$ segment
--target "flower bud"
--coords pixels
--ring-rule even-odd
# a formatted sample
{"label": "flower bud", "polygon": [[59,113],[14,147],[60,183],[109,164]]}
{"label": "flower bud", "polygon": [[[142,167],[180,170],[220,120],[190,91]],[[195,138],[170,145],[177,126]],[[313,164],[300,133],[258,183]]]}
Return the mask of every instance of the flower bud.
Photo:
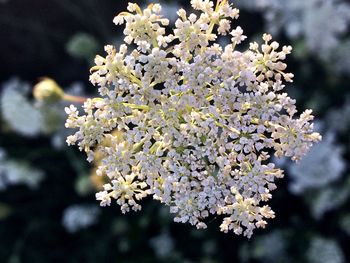
{"label": "flower bud", "polygon": [[64,91],[62,89],[53,79],[47,78],[43,78],[41,81],[34,86],[33,93],[34,97],[39,101],[44,101],[50,103],[56,102],[62,99],[64,95]]}

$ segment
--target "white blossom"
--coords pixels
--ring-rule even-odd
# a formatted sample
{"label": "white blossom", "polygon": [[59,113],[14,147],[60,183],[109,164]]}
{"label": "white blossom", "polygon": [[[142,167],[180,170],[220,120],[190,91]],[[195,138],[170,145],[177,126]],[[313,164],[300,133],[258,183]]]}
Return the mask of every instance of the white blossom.
{"label": "white blossom", "polygon": [[110,205],[113,199],[119,204],[123,213],[141,209],[139,201],[149,195],[171,208],[170,212],[175,214],[174,222],[188,222],[198,228],[205,228],[207,218],[211,215],[224,215],[220,229],[225,232],[231,231],[250,237],[256,227],[265,228],[266,219],[276,216],[266,203],[272,196],[270,192],[276,188],[275,179],[283,177],[283,172],[270,161],[269,150],[279,157],[286,156],[298,161],[321,136],[313,131],[311,110],[307,110],[297,117],[295,103],[283,90],[285,82],[292,82],[293,74],[285,72],[287,65],[283,62],[291,51],[291,46],[280,47],[268,33],[263,35],[262,44],[252,43],[249,49],[243,52],[237,51],[236,46],[243,38],[243,31],[238,28],[234,34],[235,40],[226,46],[221,46],[215,42],[218,34],[224,35],[231,30],[232,21],[238,18],[239,11],[224,0],[219,1],[215,8],[213,2],[208,0],[192,0],[191,5],[197,12],[189,13],[182,9],[177,12],[178,18],[172,31],[164,31],[169,22],[160,15],[161,9],[160,5],[151,5],[143,10],[135,4],[129,4],[128,12],[121,12],[114,21],[118,24],[125,23],[125,44],[134,44],[137,48],[123,44],[118,49],[112,46],[105,46],[106,57],[96,56],[96,65],[91,70],[90,81],[99,88],[100,97],[89,99],[83,105],[85,115],[80,115],[76,107],[65,108],[69,116],[65,127],[80,129],[66,139],[69,144],[77,144],[81,150],[87,153],[89,162],[93,160],[95,151],[102,153],[103,158],[96,174],[105,174],[110,180],[96,196],[103,206]]}
{"label": "white blossom", "polygon": [[239,26],[231,32],[231,35],[234,37],[230,40],[234,43],[239,44],[247,38],[246,36],[242,35],[243,33],[243,31],[241,27]]}

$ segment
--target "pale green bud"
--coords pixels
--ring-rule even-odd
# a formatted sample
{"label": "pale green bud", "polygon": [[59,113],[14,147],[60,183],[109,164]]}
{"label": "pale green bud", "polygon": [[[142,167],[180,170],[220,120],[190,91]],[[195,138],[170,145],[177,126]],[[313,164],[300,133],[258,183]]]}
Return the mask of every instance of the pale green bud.
{"label": "pale green bud", "polygon": [[34,86],[33,93],[34,97],[39,101],[44,101],[50,103],[56,102],[64,98],[64,92],[60,86],[52,79],[48,78],[43,78],[41,81]]}

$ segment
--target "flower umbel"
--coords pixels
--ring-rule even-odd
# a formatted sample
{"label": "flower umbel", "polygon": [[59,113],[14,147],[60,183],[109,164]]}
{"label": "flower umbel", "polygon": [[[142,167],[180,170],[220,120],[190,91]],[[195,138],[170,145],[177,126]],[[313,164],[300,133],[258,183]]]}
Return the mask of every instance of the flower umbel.
{"label": "flower umbel", "polygon": [[[231,30],[231,25],[240,13],[225,0],[220,0],[215,4],[207,0],[192,0],[191,5],[197,12],[188,14],[182,8],[177,13],[179,17],[171,34],[167,34],[165,28],[169,21],[161,16],[161,6],[155,3],[143,10],[136,4],[129,4],[128,11],[120,14],[113,20],[117,24],[125,24],[125,43],[137,45],[132,51],[124,43],[118,50],[112,46],[106,46],[107,57],[96,56],[95,65],[91,70],[90,82],[99,87],[100,97],[87,100],[84,104],[85,115],[80,115],[74,105],[65,110],[69,115],[65,127],[79,129],[75,134],[68,137],[67,144],[76,144],[87,153],[89,162],[93,160],[95,151],[104,156],[96,174],[107,175],[110,181],[96,196],[102,206],[109,205],[114,198],[124,212],[141,209],[139,200],[149,195],[170,207],[170,212],[176,214],[175,222],[188,222],[200,228],[206,228],[205,220],[211,215],[220,214],[224,216],[220,229],[225,232],[231,231],[250,237],[254,229],[266,225],[265,219],[275,217],[274,212],[264,203],[272,197],[270,192],[276,188],[274,180],[283,176],[283,172],[270,162],[270,151],[277,156],[286,156],[298,161],[321,136],[313,131],[311,110],[304,111],[299,118],[293,116],[296,112],[295,101],[283,92],[284,82],[292,82],[293,74],[284,72],[287,66],[283,61],[291,51],[291,46],[279,47],[269,34],[264,34],[262,45],[251,43],[249,49],[243,52],[235,50],[236,46],[246,39],[241,27]],[[232,42],[224,48],[215,42],[217,35],[227,36]]]}

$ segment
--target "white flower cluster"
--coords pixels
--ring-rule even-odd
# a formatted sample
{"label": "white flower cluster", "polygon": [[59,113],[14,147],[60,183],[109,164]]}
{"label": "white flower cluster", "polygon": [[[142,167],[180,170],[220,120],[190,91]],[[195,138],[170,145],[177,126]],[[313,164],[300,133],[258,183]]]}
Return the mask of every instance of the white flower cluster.
{"label": "white flower cluster", "polygon": [[[96,172],[101,175],[107,175],[110,180],[96,196],[103,206],[109,205],[114,198],[124,212],[142,209],[138,201],[149,195],[170,207],[170,212],[176,214],[175,222],[188,222],[200,228],[206,228],[205,220],[212,214],[225,215],[220,229],[225,232],[232,231],[250,237],[255,227],[266,227],[265,218],[274,218],[274,212],[264,203],[272,197],[270,192],[276,188],[274,180],[283,176],[283,172],[270,162],[270,153],[299,160],[321,136],[313,131],[311,110],[307,110],[297,119],[295,103],[283,90],[285,81],[292,82],[293,74],[284,72],[287,66],[283,61],[291,51],[290,45],[281,47],[267,34],[263,34],[263,44],[251,43],[248,50],[241,52],[234,48],[246,38],[241,27],[230,28],[240,11],[233,7],[225,0],[218,0],[216,4],[207,0],[192,0],[191,5],[197,12],[188,14],[180,8],[173,32],[165,29],[169,21],[161,16],[161,6],[157,4],[148,6],[144,11],[136,4],[129,4],[128,11],[120,14],[113,20],[117,24],[125,24],[125,42],[136,47],[128,51],[127,45],[121,45],[118,51],[112,46],[106,46],[107,57],[96,56],[96,65],[91,70],[90,82],[99,87],[100,98],[88,99],[84,104],[85,115],[80,116],[76,107],[71,106],[65,110],[69,116],[66,123],[66,128],[79,128],[77,132],[66,139],[68,144],[76,144],[87,153],[89,162],[93,160],[95,151],[104,153],[102,163]],[[218,35],[230,36],[231,43],[223,47],[215,42]]]}
{"label": "white flower cluster", "polygon": [[68,207],[64,210],[62,221],[62,223],[66,230],[71,233],[74,233],[82,229],[84,229],[96,223],[98,218],[99,212],[100,212],[98,208],[92,205],[80,205],[76,204],[78,205],[72,205]]}

